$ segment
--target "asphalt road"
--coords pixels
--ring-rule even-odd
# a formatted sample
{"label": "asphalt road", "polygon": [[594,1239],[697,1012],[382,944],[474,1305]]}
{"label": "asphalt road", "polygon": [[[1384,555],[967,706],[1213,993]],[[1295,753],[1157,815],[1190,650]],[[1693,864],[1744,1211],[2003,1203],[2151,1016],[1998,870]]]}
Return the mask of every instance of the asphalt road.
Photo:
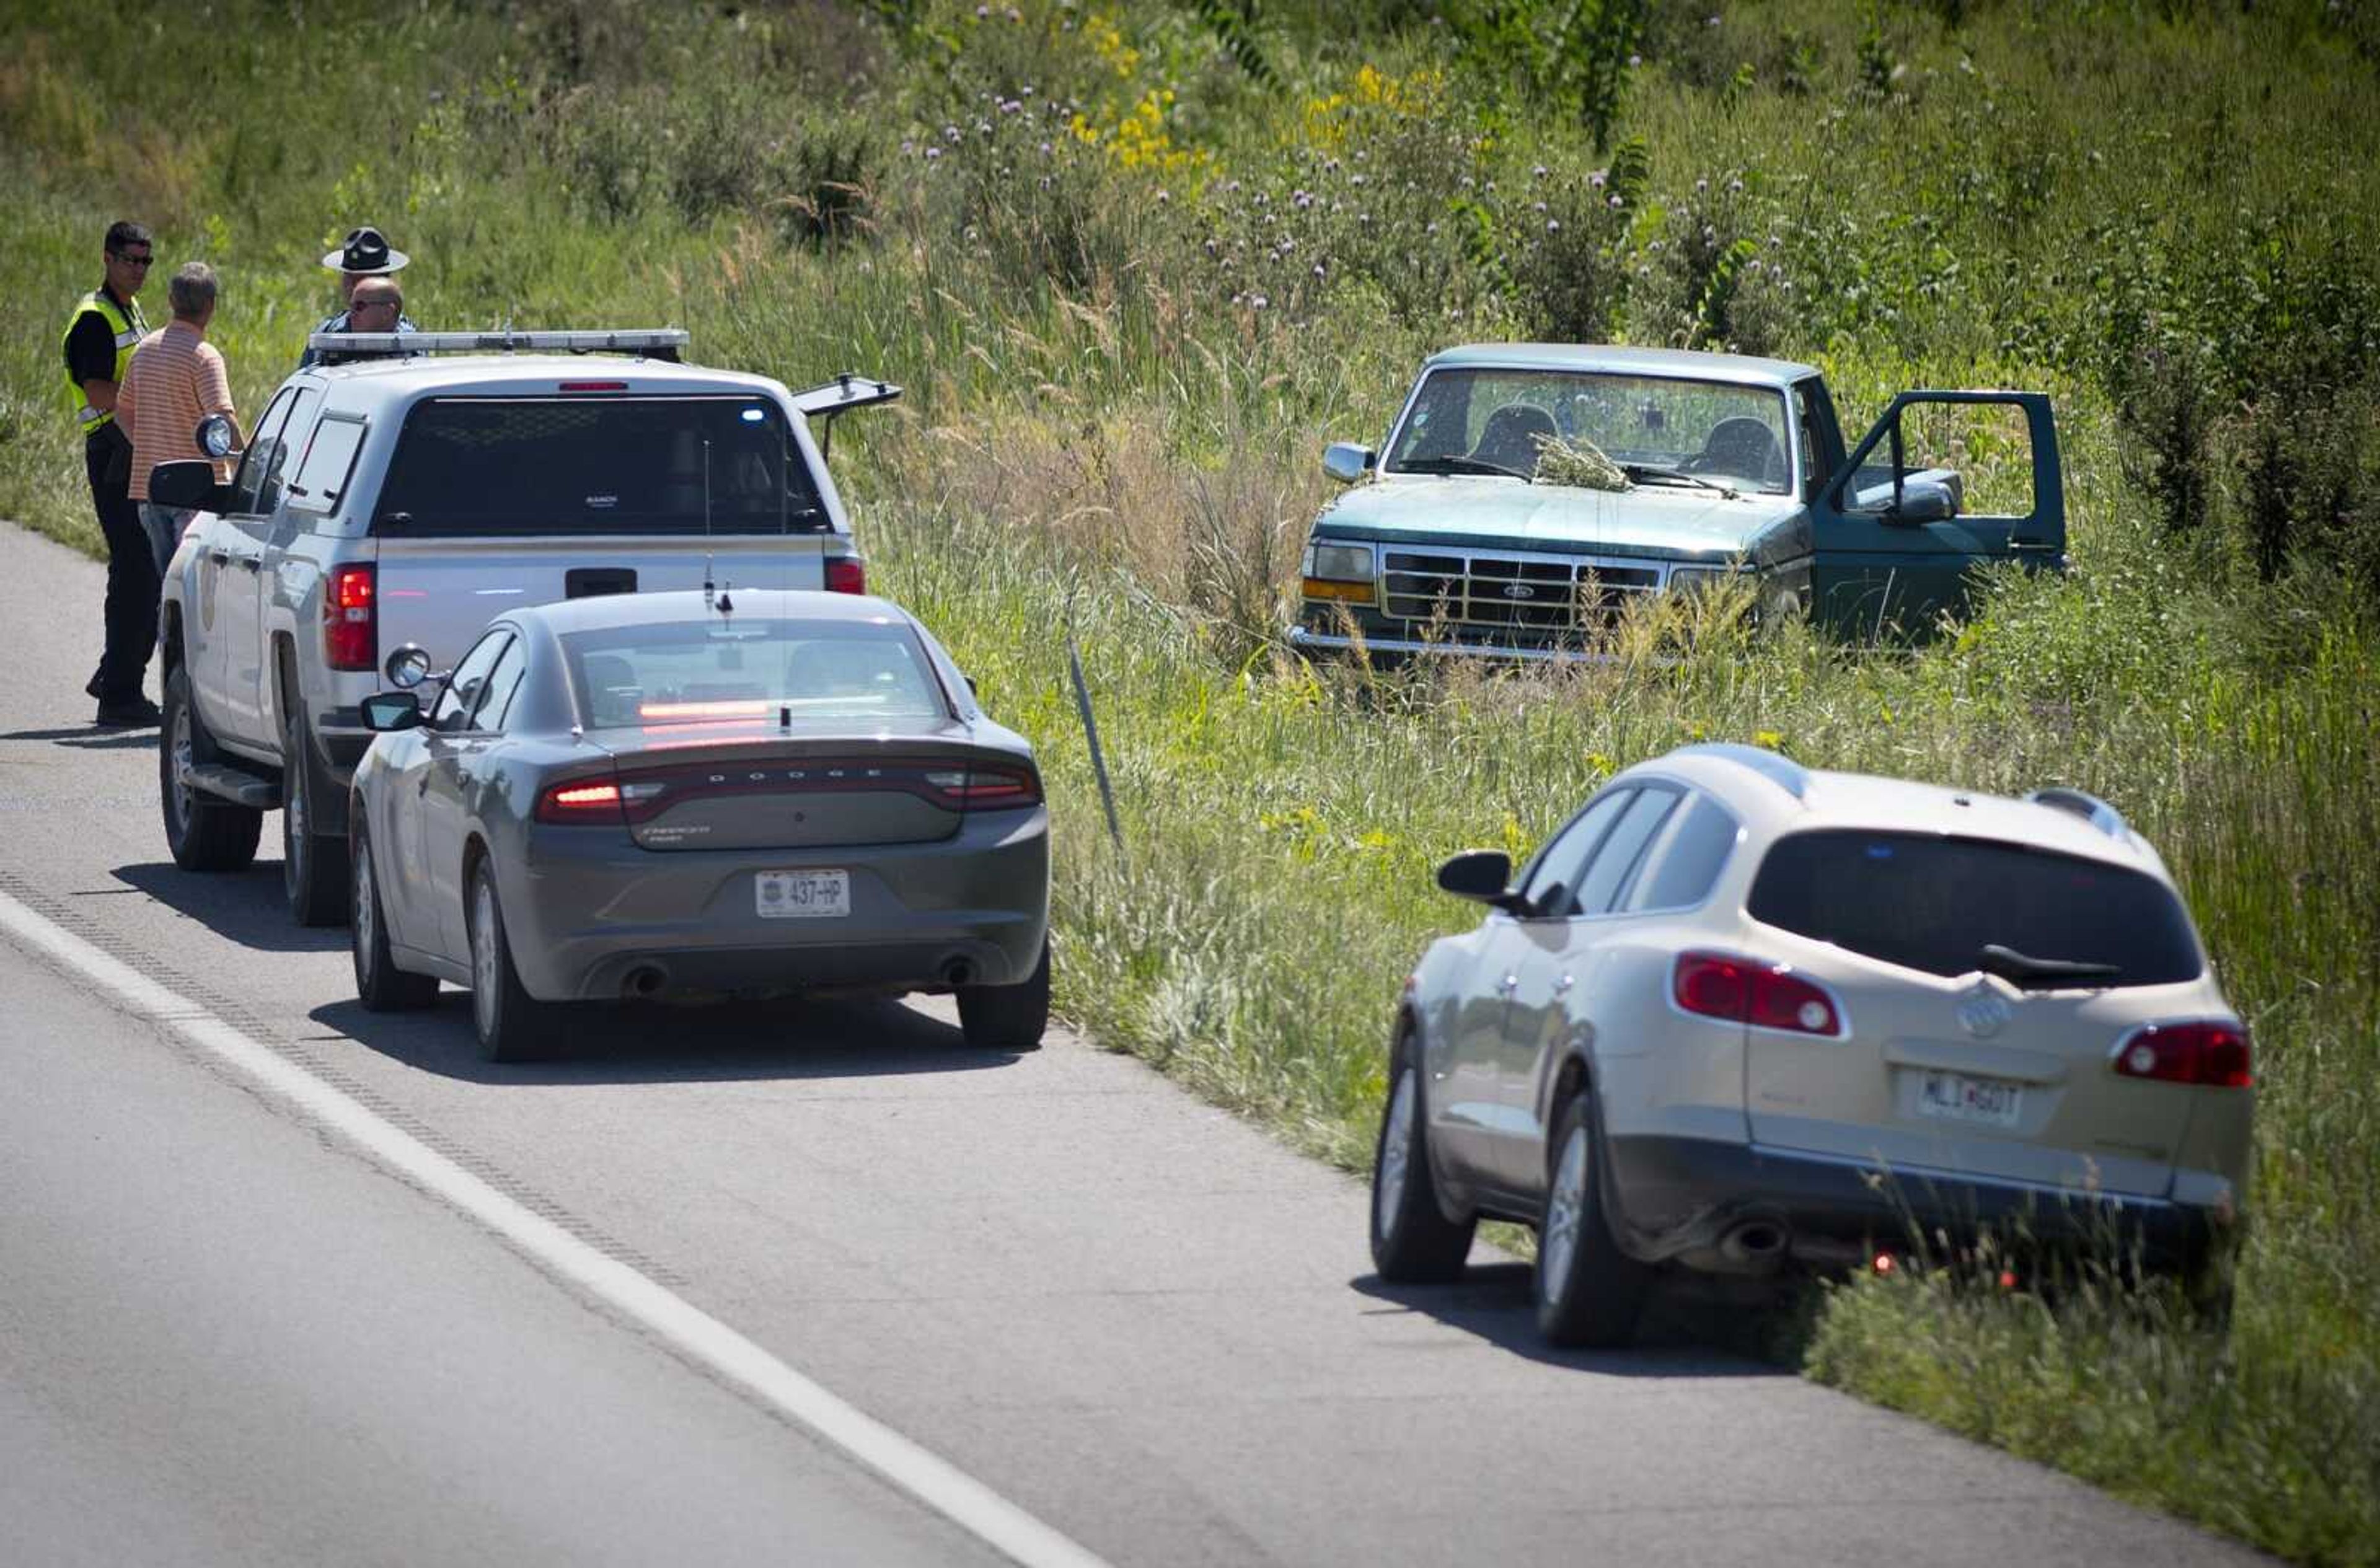
{"label": "asphalt road", "polygon": [[[2250,1560],[2246,1551],[2044,1470],[1712,1349],[1682,1308],[1645,1351],[1551,1355],[1535,1342],[1524,1269],[1483,1248],[1462,1286],[1404,1291],[1370,1277],[1363,1188],[1190,1099],[1139,1064],[1056,1032],[1041,1051],[1013,1059],[965,1051],[946,1003],[805,1005],[603,1015],[569,1063],[502,1068],[477,1060],[462,992],[426,1015],[377,1018],[354,1003],[344,934],[291,926],[271,857],[243,875],[195,878],[171,867],[156,818],[154,732],[96,732],[80,686],[96,660],[102,568],[1,524],[0,624],[14,633],[0,703],[0,893],[190,1001],[610,1258],[625,1265],[1112,1563],[1784,1562],[2182,1564]],[[21,1562],[987,1561],[984,1543],[659,1342],[649,1331],[225,1071],[200,1050],[0,932],[0,1513]]]}

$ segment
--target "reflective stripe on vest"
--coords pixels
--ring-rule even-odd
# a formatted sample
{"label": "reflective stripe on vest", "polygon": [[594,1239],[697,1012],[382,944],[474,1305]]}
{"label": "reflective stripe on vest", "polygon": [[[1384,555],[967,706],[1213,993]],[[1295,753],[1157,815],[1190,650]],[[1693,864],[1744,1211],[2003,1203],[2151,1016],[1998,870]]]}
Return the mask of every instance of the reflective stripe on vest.
{"label": "reflective stripe on vest", "polygon": [[[126,377],[132,353],[148,331],[136,302],[131,303],[128,315],[103,292],[95,291],[80,298],[69,318],[62,342],[62,352],[85,313],[96,312],[108,323],[115,347],[114,380],[120,388]],[[83,388],[68,365],[66,374],[79,425],[85,434],[92,433],[115,417],[112,411],[101,410],[87,404]]]}

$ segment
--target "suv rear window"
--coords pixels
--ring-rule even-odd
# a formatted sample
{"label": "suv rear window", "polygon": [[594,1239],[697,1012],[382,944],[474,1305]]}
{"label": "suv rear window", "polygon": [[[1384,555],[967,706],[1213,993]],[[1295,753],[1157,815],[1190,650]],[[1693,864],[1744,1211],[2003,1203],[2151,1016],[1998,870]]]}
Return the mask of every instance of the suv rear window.
{"label": "suv rear window", "polygon": [[1822,830],[1784,836],[1769,849],[1752,888],[1747,911],[1756,920],[1884,961],[1949,978],[1976,971],[1984,946],[1997,944],[2033,958],[2114,966],[2116,975],[2082,982],[2095,986],[2139,986],[2192,980],[2204,964],[2187,914],[2171,891],[2154,878],[2121,868],[2009,843],[1906,833]]}
{"label": "suv rear window", "polygon": [[409,410],[374,511],[373,530],[434,537],[820,532],[831,527],[807,464],[774,401],[757,396],[431,398]]}

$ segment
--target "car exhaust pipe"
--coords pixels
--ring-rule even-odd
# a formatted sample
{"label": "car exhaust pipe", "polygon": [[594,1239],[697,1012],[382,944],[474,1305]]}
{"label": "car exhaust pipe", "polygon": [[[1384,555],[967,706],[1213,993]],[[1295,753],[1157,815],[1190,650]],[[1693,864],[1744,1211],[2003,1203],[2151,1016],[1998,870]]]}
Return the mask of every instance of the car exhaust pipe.
{"label": "car exhaust pipe", "polygon": [[1718,1251],[1722,1257],[1737,1266],[1756,1269],[1773,1265],[1780,1260],[1787,1248],[1790,1237],[1784,1226],[1772,1220],[1755,1219],[1742,1222],[1730,1229],[1720,1241]]}
{"label": "car exhaust pipe", "polygon": [[667,982],[666,972],[658,966],[647,965],[631,969],[623,978],[621,991],[624,998],[638,1000],[650,999],[661,994]]}
{"label": "car exhaust pipe", "polygon": [[962,987],[971,983],[975,976],[975,966],[969,959],[962,956],[947,959],[941,966],[941,974],[943,984],[953,988]]}

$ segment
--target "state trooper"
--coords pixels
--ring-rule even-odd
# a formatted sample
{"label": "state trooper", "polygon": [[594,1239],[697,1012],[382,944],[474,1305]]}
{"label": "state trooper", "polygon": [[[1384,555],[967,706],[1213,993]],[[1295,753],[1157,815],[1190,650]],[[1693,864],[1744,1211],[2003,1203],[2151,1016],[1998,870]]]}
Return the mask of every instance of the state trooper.
{"label": "state trooper", "polygon": [[[339,248],[325,254],[322,265],[339,273],[342,307],[312,329],[314,334],[356,331],[350,306],[358,285],[367,277],[393,274],[407,265],[410,258],[405,252],[393,249],[378,228],[368,225],[350,229]],[[376,330],[413,333],[418,329],[412,322],[400,313],[393,328],[376,323]],[[322,357],[310,346],[299,359],[299,369],[321,362]]]}
{"label": "state trooper", "polygon": [[154,253],[151,233],[137,222],[118,221],[104,235],[104,282],[76,303],[62,339],[65,374],[82,434],[88,482],[110,558],[103,609],[105,639],[100,666],[84,689],[98,704],[95,723],[112,727],[155,724],[160,711],[142,691],[146,668],[156,643],[161,578],[150,540],[130,493],[132,444],[115,418],[117,395],[134,349],[149,330],[135,298],[146,281]]}

